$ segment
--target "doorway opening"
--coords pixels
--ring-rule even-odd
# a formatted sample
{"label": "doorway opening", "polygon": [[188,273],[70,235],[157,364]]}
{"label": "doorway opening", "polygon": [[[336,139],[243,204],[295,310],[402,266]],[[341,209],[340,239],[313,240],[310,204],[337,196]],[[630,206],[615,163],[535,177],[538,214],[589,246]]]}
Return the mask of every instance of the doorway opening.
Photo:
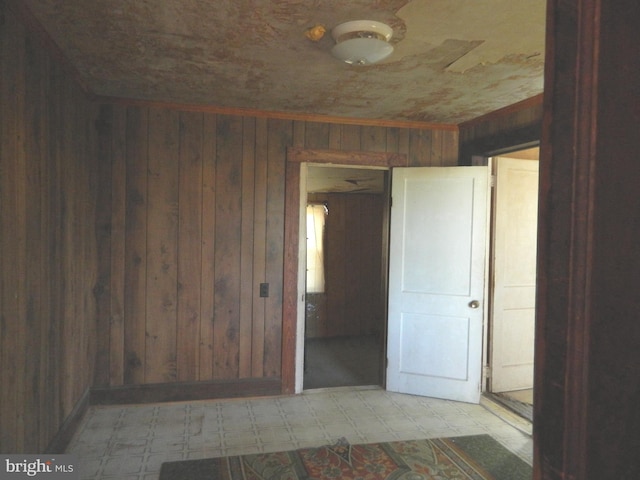
{"label": "doorway opening", "polygon": [[491,158],[491,166],[494,183],[492,191],[492,211],[489,272],[489,303],[487,341],[486,395],[492,400],[529,422],[533,422],[533,386],[537,233],[538,180],[539,146],[502,154]]}
{"label": "doorway opening", "polygon": [[384,366],[386,335],[386,291],[389,193],[389,173],[387,169],[359,168],[320,164],[307,165],[305,187],[301,192],[306,198],[306,256],[306,270],[304,320],[304,361],[303,390],[324,388],[384,385]]}

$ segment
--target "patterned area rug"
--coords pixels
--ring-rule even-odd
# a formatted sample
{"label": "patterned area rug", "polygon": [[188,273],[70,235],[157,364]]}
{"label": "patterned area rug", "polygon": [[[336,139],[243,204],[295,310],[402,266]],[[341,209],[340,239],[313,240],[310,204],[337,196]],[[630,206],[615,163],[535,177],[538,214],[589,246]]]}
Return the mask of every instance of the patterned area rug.
{"label": "patterned area rug", "polygon": [[198,460],[191,460],[163,463],[159,480],[327,480],[331,479],[358,480],[531,480],[533,470],[526,462],[510,452],[489,435],[475,435],[460,437],[353,445],[349,445],[344,439],[335,445],[284,452],[257,454]]}

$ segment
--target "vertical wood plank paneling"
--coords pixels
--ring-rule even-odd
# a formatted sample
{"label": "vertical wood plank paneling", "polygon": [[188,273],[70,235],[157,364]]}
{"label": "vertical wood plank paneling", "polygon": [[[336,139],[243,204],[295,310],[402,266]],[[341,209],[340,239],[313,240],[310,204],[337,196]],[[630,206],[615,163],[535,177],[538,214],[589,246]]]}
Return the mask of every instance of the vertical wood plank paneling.
{"label": "vertical wood plank paneling", "polygon": [[[46,111],[44,102],[25,102],[25,122],[26,136],[32,140],[25,143],[26,191],[30,193],[25,199],[26,225],[25,250],[27,254],[26,261],[26,319],[25,371],[24,376],[27,392],[24,402],[24,410],[27,416],[24,423],[24,445],[38,445],[42,418],[44,412],[40,410],[40,400],[30,389],[37,391],[41,383],[41,367],[45,353],[40,349],[42,332],[40,326],[41,320],[46,313],[43,303],[46,299],[41,267],[45,263],[46,253],[43,248],[42,225],[44,221],[40,186],[46,181],[46,158],[44,149],[46,145],[44,115]],[[39,46],[27,38],[26,47],[25,77],[26,83],[25,98],[42,98],[43,88],[43,76],[38,74],[43,62],[43,54]]]}
{"label": "vertical wood plank paneling", "polygon": [[329,124],[329,141],[328,148],[336,150],[340,150],[342,147],[342,134],[343,132],[342,125],[336,124]]}
{"label": "vertical wood plank paneling", "polygon": [[378,283],[380,278],[378,268],[381,251],[373,249],[372,239],[380,239],[379,231],[373,231],[372,227],[376,225],[374,217],[382,217],[382,210],[375,211],[376,195],[360,195],[357,200],[358,206],[357,211],[363,225],[360,229],[361,234],[359,240],[361,247],[358,257],[360,274],[356,277],[359,281],[358,297],[360,306],[358,330],[367,334],[372,334],[373,321],[380,315],[373,306],[380,304],[380,299],[375,297],[379,291],[379,287],[371,285],[374,278]]}
{"label": "vertical wood plank paneling", "polygon": [[214,377],[221,379],[237,378],[239,366],[240,277],[240,252],[238,248],[241,234],[241,216],[242,174],[241,170],[242,148],[242,117],[219,115],[217,122],[216,217],[215,280],[214,356]]}
{"label": "vertical wood plank paneling", "polygon": [[[306,122],[302,121],[293,121],[293,133],[292,146],[300,148],[305,148],[306,126]],[[338,127],[338,134],[341,134],[341,131]],[[332,132],[337,129],[331,128]],[[330,142],[331,145],[331,139]]]}
{"label": "vertical wood plank paneling", "polygon": [[329,148],[329,137],[330,127],[328,123],[312,122],[306,122],[305,131],[305,147],[311,149],[325,149]]}
{"label": "vertical wood plank paneling", "polygon": [[41,146],[42,184],[37,190],[40,200],[41,222],[40,247],[41,253],[40,278],[42,284],[40,288],[41,302],[40,320],[38,328],[40,332],[40,344],[35,347],[40,349],[40,376],[38,384],[32,387],[38,392],[38,399],[39,403],[36,410],[29,412],[32,419],[38,422],[39,435],[32,445],[42,446],[49,444],[51,432],[59,428],[52,424],[47,412],[52,404],[54,398],[49,379],[50,357],[50,321],[45,320],[52,318],[53,312],[51,308],[53,294],[51,280],[53,276],[50,259],[52,250],[50,241],[54,218],[50,202],[50,188],[44,187],[52,184],[51,165],[49,154],[53,140],[49,126],[53,98],[52,89],[51,63],[49,57],[40,49],[40,89],[35,98],[50,100],[37,102],[40,107],[39,116]]}
{"label": "vertical wood plank paneling", "polygon": [[[96,339],[97,344],[96,357],[96,367],[93,380],[96,385],[109,385],[110,359],[112,359],[110,341],[117,342],[117,336],[111,334],[111,299],[112,294],[110,290],[112,274],[111,272],[112,256],[108,255],[99,255],[98,260],[98,279],[95,290],[98,311]],[[113,192],[109,182],[101,181],[96,188],[97,192],[96,230],[97,248],[104,252],[112,252],[111,244],[113,236],[111,223],[116,219],[115,214],[111,211]],[[113,131],[113,107],[104,104],[100,109],[99,117],[96,126],[98,131],[97,150],[99,170],[95,173],[101,178],[112,180],[112,159],[114,155],[112,151],[112,140],[115,135]]]}
{"label": "vertical wood plank paneling", "polygon": [[[384,206],[385,195],[371,194],[351,194],[330,193],[310,195],[309,200],[313,202],[328,202],[330,212],[326,223],[326,295],[326,306],[318,309],[317,325],[311,326],[316,330],[315,336],[330,337],[334,336],[365,335],[383,332],[382,319],[384,300],[381,293],[382,263],[382,249]],[[317,295],[318,301],[325,301],[325,297]]]}
{"label": "vertical wood plank paneling", "polygon": [[[357,125],[342,125],[342,138],[341,149],[347,151],[357,151],[361,150],[361,133],[362,127]],[[314,147],[307,146],[307,148],[312,148]]]}
{"label": "vertical wood plank paneling", "polygon": [[[40,98],[43,91],[42,76],[36,75],[42,63],[41,50],[28,38],[26,48],[25,136],[33,140],[26,143],[25,161],[26,173],[26,191],[29,192],[26,198],[26,243],[25,248],[28,253],[26,267],[26,289],[27,299],[26,319],[27,344],[25,350],[30,358],[25,358],[25,384],[30,388],[40,385],[41,371],[43,363],[40,347],[42,342],[40,324],[44,310],[42,305],[44,289],[41,267],[45,258],[43,249],[42,228],[42,218],[43,212],[39,192],[44,180],[43,167],[46,162],[44,152],[45,143],[44,104],[40,102],[33,102],[28,99]],[[24,398],[25,424],[24,440],[27,445],[37,445],[39,441],[39,425],[41,413],[38,395],[29,394]]]}
{"label": "vertical wood plank paneling", "polygon": [[[180,179],[177,206],[179,216],[177,265],[178,271],[175,288],[178,296],[177,323],[151,327],[174,332],[177,339],[175,372],[193,372],[188,374],[177,373],[176,380],[209,380],[277,376],[281,371],[284,210],[284,172],[287,147],[294,145],[356,149],[363,148],[376,151],[413,149],[415,163],[430,161],[431,132],[319,123],[206,114],[202,116],[204,126],[183,119],[199,115],[173,112],[181,117],[180,144],[181,156],[189,142],[202,151],[201,178],[185,173],[184,158],[180,158]],[[158,108],[156,114],[141,127],[133,109],[127,128],[127,155],[140,158],[139,172],[146,170],[147,149],[157,141],[140,129],[163,130]],[[138,212],[130,211],[131,202],[127,200],[125,242],[137,242],[155,236],[159,227],[150,221],[159,215],[147,211],[143,201]],[[160,300],[149,285],[152,276],[149,272],[136,289],[147,293],[143,302],[138,301],[137,314],[125,311],[125,332],[134,332],[151,319],[153,309],[159,309]],[[348,327],[358,331],[367,328],[366,314],[359,315],[357,311],[344,311],[346,303],[338,301],[333,304],[340,312],[332,318],[354,317],[354,323]],[[182,316],[181,301],[188,297],[199,303],[197,327],[189,332],[189,321]],[[125,371],[154,368],[145,358],[125,348],[128,362]],[[346,281],[335,293],[336,298],[361,295],[362,291],[352,291],[356,282]],[[125,286],[135,278],[135,260],[130,257],[125,265]],[[270,283],[270,296],[265,299],[258,296],[259,283]],[[124,176],[131,185],[136,185],[134,166],[130,164]],[[365,239],[346,237],[358,234],[345,231],[343,241],[349,243],[362,243]],[[151,375],[136,379],[131,375],[125,375],[130,383],[149,383]],[[358,259],[346,257],[338,264],[347,271],[354,271],[348,263]],[[195,281],[186,273],[198,270],[199,281]],[[153,257],[144,247],[140,250],[149,261]],[[152,268],[139,262],[140,273]],[[359,208],[365,213],[371,206],[363,204]],[[146,215],[147,223],[139,222],[141,214]],[[334,324],[329,331],[346,327]],[[197,241],[200,245],[199,252],[193,252]],[[137,346],[144,356],[147,349]],[[152,169],[148,182],[155,177]],[[191,246],[183,248],[185,240]]]}
{"label": "vertical wood plank paneling", "polygon": [[147,308],[146,296],[147,284],[147,238],[148,156],[148,128],[149,116],[147,108],[129,107],[127,111],[126,158],[126,189],[125,256],[125,301],[124,305],[125,317],[125,361],[124,384],[140,384],[145,382],[146,356],[146,330]]}
{"label": "vertical wood plank paneling", "polygon": [[361,150],[366,151],[386,151],[387,147],[386,143],[387,139],[387,128],[375,126],[362,126]]}
{"label": "vertical wood plank paneling", "polygon": [[53,62],[48,53],[23,26],[20,19],[4,2],[0,2],[0,187],[0,380],[0,450],[4,453],[39,453],[45,450],[92,381],[96,351],[96,303],[95,299],[98,261],[96,254],[96,201],[95,184],[97,138],[93,132],[98,110],[89,104],[65,71]]}
{"label": "vertical wood plank paneling", "polygon": [[[78,105],[76,121],[78,135],[76,140],[78,169],[81,173],[82,191],[75,201],[80,204],[83,218],[78,230],[84,245],[84,253],[83,266],[78,269],[79,287],[81,291],[76,325],[83,328],[80,357],[87,368],[81,370],[81,382],[74,381],[74,399],[65,415],[67,419],[77,406],[78,399],[82,398],[88,387],[93,384],[96,367],[98,336],[97,330],[99,310],[98,302],[104,296],[99,292],[105,288],[99,277],[98,266],[102,261],[102,255],[98,254],[98,244],[103,236],[108,237],[109,228],[108,219],[106,226],[101,223],[103,218],[99,214],[98,202],[110,195],[108,182],[103,182],[102,170],[98,153],[98,132],[96,127],[99,121],[101,107],[96,103],[87,101],[84,92],[71,83],[75,98],[74,103]],[[86,322],[87,308],[92,308],[94,321]],[[110,174],[110,165],[107,161],[107,170]],[[97,226],[101,230],[96,233]],[[104,334],[108,335],[108,329]]]}
{"label": "vertical wood plank paneling", "polygon": [[[23,72],[21,65],[20,44],[24,34],[17,23],[13,23],[6,19],[0,26],[2,41],[0,54],[2,81],[0,85],[2,105],[0,112],[0,121],[2,148],[0,203],[3,229],[0,234],[2,240],[1,271],[2,302],[1,331],[0,341],[2,366],[17,364],[19,353],[17,339],[20,326],[17,320],[22,320],[19,315],[19,281],[14,272],[19,271],[19,230],[12,225],[19,216],[17,197],[18,193],[18,183],[25,181],[20,176],[20,168],[18,164],[18,139],[22,126],[18,115],[19,107],[18,90]],[[0,368],[0,379],[3,386],[0,390],[0,415],[2,419],[2,428],[0,428],[0,451],[5,452],[19,451],[19,444],[17,440],[18,414],[17,371],[13,368]]]}
{"label": "vertical wood plank paneling", "polygon": [[409,165],[410,142],[411,134],[412,130],[406,129],[401,129],[398,133],[398,147],[397,152],[407,156],[407,165]]}
{"label": "vertical wood plank paneling", "polygon": [[145,381],[149,383],[170,382],[176,379],[177,278],[178,200],[178,173],[179,122],[177,112],[164,109],[151,109],[149,126],[148,228],[153,233],[147,236],[147,299]]}
{"label": "vertical wood plank paneling", "polygon": [[48,192],[51,218],[49,244],[50,244],[49,267],[51,274],[50,282],[51,299],[50,308],[51,314],[49,323],[46,327],[48,336],[48,362],[46,366],[47,387],[49,406],[55,404],[57,408],[51,409],[47,418],[49,435],[62,422],[59,407],[62,385],[59,380],[62,353],[60,333],[62,322],[64,300],[61,294],[61,286],[65,280],[61,268],[63,256],[63,233],[60,227],[63,205],[63,189],[62,172],[64,168],[61,152],[62,139],[55,126],[64,125],[62,111],[64,103],[63,95],[64,81],[64,75],[59,67],[53,66],[50,71],[51,81],[51,97],[49,123],[50,136],[49,153],[49,188],[42,186]]}
{"label": "vertical wood plank paneling", "polygon": [[432,130],[412,130],[409,135],[408,166],[431,166],[431,160]]}
{"label": "vertical wood plank paneling", "polygon": [[[60,297],[59,325],[56,334],[61,361],[58,368],[56,381],[60,383],[59,416],[63,419],[62,412],[68,401],[68,392],[65,376],[71,374],[67,369],[72,367],[73,360],[72,353],[75,346],[63,342],[67,335],[71,334],[70,315],[74,307],[73,296],[74,283],[71,278],[67,279],[67,273],[73,269],[70,247],[77,248],[77,246],[70,243],[72,239],[69,218],[73,218],[73,206],[69,200],[74,197],[75,186],[73,181],[71,164],[66,162],[72,162],[70,154],[69,139],[72,129],[68,128],[64,131],[57,132],[58,142],[58,161],[60,166],[59,175],[60,201],[59,222],[57,226],[60,230],[60,263],[58,267],[62,271],[57,293]],[[66,81],[61,87],[60,99],[61,103],[60,114],[60,124],[68,125],[73,119],[69,112]]]}
{"label": "vertical wood plank paneling", "polygon": [[257,291],[254,287],[253,272],[254,229],[255,165],[255,118],[243,117],[242,146],[242,186],[241,207],[242,217],[240,250],[241,254],[240,277],[240,314],[239,337],[239,378],[249,378],[252,374],[252,338],[253,298]]}
{"label": "vertical wood plank paneling", "polygon": [[[344,296],[341,322],[342,331],[349,335],[356,335],[363,330],[361,324],[363,315],[362,306],[358,301],[361,297],[363,287],[358,270],[362,260],[362,237],[363,233],[362,224],[362,208],[360,195],[350,200],[346,195],[342,195],[342,204],[345,211],[343,227],[343,233],[341,249],[343,253]],[[358,224],[358,228],[353,228],[354,224]],[[357,221],[353,221],[355,216]]]}
{"label": "vertical wood plank paneling", "polygon": [[199,113],[181,112],[179,120],[179,194],[178,211],[179,215],[178,234],[177,267],[178,296],[177,300],[176,365],[178,381],[194,381],[198,379],[199,353],[196,347],[199,343],[200,325],[202,246],[202,180],[203,115]]}
{"label": "vertical wood plank paneling", "polygon": [[[281,371],[283,267],[285,175],[285,164],[287,146],[291,145],[293,134],[293,126],[291,121],[270,119],[268,123],[269,141],[267,155],[268,162],[267,183],[266,279],[270,286],[270,295],[266,300],[264,349],[265,349],[264,376],[279,376]],[[322,132],[328,133],[328,129],[322,128]]]}
{"label": "vertical wood plank paneling", "polygon": [[[17,135],[14,151],[15,155],[17,178],[15,196],[15,210],[16,216],[12,226],[15,232],[17,244],[15,264],[17,271],[25,273],[16,279],[17,311],[17,318],[23,319],[23,326],[17,330],[14,339],[19,358],[14,367],[16,379],[24,379],[30,363],[30,353],[27,349],[27,333],[34,322],[33,313],[29,307],[28,293],[30,288],[27,267],[27,236],[28,216],[27,194],[34,186],[28,175],[31,165],[27,165],[26,142],[23,141],[23,135],[27,134],[27,128],[25,115],[26,101],[25,83],[24,79],[27,73],[25,43],[24,36],[20,36],[15,45],[19,62],[17,69],[18,76],[14,85],[16,122],[18,129],[25,133]],[[16,424],[15,441],[19,448],[23,450],[27,446],[25,442],[25,415],[29,414],[25,411],[25,403],[26,395],[30,393],[24,381],[18,381],[15,388],[17,400],[15,407]]]}
{"label": "vertical wood plank paneling", "polygon": [[430,164],[432,166],[443,166],[443,150],[444,136],[446,132],[439,130],[434,130],[432,133],[432,138],[430,154],[431,155]]}
{"label": "vertical wood plank paneling", "polygon": [[120,385],[124,384],[125,366],[125,307],[126,213],[126,135],[126,108],[120,107],[113,109],[111,149],[111,210],[110,277],[110,293],[109,300],[110,326],[109,385]]}
{"label": "vertical wood plank paneling", "polygon": [[339,332],[343,331],[346,316],[345,307],[350,288],[347,284],[346,271],[351,268],[345,247],[347,239],[346,233],[347,229],[346,212],[343,195],[335,195],[329,197],[328,202],[329,214],[326,219],[326,231],[332,233],[327,236],[326,251],[327,258],[326,267],[326,278],[334,281],[326,281],[327,307],[327,319],[326,323],[327,331],[326,335],[330,335],[334,332]]}
{"label": "vertical wood plank paneling", "polygon": [[443,136],[442,155],[442,164],[445,166],[454,166],[458,165],[458,151],[459,135],[457,131],[445,131]]}
{"label": "vertical wood plank paneling", "polygon": [[[82,263],[80,258],[81,252],[81,244],[75,230],[75,218],[81,218],[74,201],[80,188],[78,174],[75,168],[74,150],[76,137],[74,127],[77,112],[70,98],[71,93],[69,85],[66,81],[62,90],[62,124],[72,126],[57,133],[61,141],[61,160],[65,165],[61,172],[61,187],[62,201],[61,222],[63,246],[62,251],[62,268],[65,280],[60,291],[63,300],[62,309],[60,335],[60,343],[63,361],[58,380],[62,385],[61,404],[61,418],[64,418],[64,412],[68,410],[73,400],[73,395],[70,388],[70,379],[76,376],[80,358],[78,354],[79,341],[82,337],[82,331],[75,331],[75,320],[77,316],[78,293],[77,265]],[[75,337],[75,342],[64,341]]]}
{"label": "vertical wood plank paneling", "polygon": [[[253,270],[254,291],[259,288],[259,284],[267,281],[266,270],[266,259],[267,189],[268,121],[263,118],[257,118],[256,123],[256,139],[255,143],[256,155],[254,166],[254,221]],[[252,349],[252,376],[261,378],[264,374],[264,366],[265,362],[264,353],[265,320],[266,310],[266,299],[254,295],[253,304]],[[304,128],[299,128],[300,133],[304,134]]]}
{"label": "vertical wood plank paneling", "polygon": [[393,153],[398,153],[400,147],[399,142],[400,144],[400,133],[401,129],[397,128],[390,127],[385,129],[386,131],[386,152]]}
{"label": "vertical wood plank paneling", "polygon": [[205,114],[203,122],[203,160],[202,183],[202,216],[201,273],[200,296],[201,300],[200,309],[200,328],[198,348],[199,352],[199,380],[208,380],[213,378],[213,339],[215,284],[215,230],[216,220],[215,216],[216,208],[216,168],[217,116],[213,114]]}

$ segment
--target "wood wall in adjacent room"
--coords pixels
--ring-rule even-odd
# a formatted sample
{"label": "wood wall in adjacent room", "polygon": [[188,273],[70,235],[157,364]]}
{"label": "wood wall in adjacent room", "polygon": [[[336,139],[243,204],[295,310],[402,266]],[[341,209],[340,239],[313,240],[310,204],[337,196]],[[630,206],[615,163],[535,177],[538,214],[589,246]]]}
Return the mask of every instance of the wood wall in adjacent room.
{"label": "wood wall in adjacent room", "polygon": [[94,124],[97,112],[73,78],[23,26],[19,19],[0,2],[0,329],[0,453],[40,453],[45,451],[76,407],[82,403],[93,380],[96,337],[96,304],[94,294],[97,276],[97,249],[95,219],[98,185],[98,170]]}
{"label": "wood wall in adjacent room", "polygon": [[382,289],[382,280],[387,270],[382,266],[384,238],[383,223],[388,202],[386,194],[342,193],[309,194],[308,199],[310,203],[326,203],[329,212],[326,218],[324,255],[325,263],[325,291],[321,293],[306,293],[306,338],[371,335],[382,335],[384,331],[385,298]]}
{"label": "wood wall in adjacent room", "polygon": [[[358,151],[392,151],[406,154],[411,165],[455,165],[457,158],[457,129],[431,130],[329,123],[221,114],[146,106],[111,104],[102,106],[100,141],[104,161],[110,171],[104,182],[111,185],[110,202],[102,206],[100,217],[110,231],[100,263],[101,290],[104,301],[100,301],[96,385],[102,387],[182,382],[223,381],[279,377],[281,373],[282,307],[284,240],[285,167],[288,147]],[[269,283],[269,298],[259,297],[259,284]]]}

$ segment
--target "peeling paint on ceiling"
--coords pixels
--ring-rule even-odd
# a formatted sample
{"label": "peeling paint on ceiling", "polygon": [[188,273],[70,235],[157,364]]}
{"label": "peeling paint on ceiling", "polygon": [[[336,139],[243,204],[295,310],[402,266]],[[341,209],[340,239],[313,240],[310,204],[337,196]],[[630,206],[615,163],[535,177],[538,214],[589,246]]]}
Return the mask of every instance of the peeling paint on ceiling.
{"label": "peeling paint on ceiling", "polygon": [[[456,124],[541,93],[543,80],[545,0],[354,0],[347,2],[340,0],[166,0],[23,0],[76,69],[92,93],[101,96],[318,115]],[[329,32],[317,43],[306,38],[305,31],[317,24],[331,27],[351,19],[381,20],[394,28],[394,54],[378,65],[356,67],[341,63],[329,54],[334,43]]]}

